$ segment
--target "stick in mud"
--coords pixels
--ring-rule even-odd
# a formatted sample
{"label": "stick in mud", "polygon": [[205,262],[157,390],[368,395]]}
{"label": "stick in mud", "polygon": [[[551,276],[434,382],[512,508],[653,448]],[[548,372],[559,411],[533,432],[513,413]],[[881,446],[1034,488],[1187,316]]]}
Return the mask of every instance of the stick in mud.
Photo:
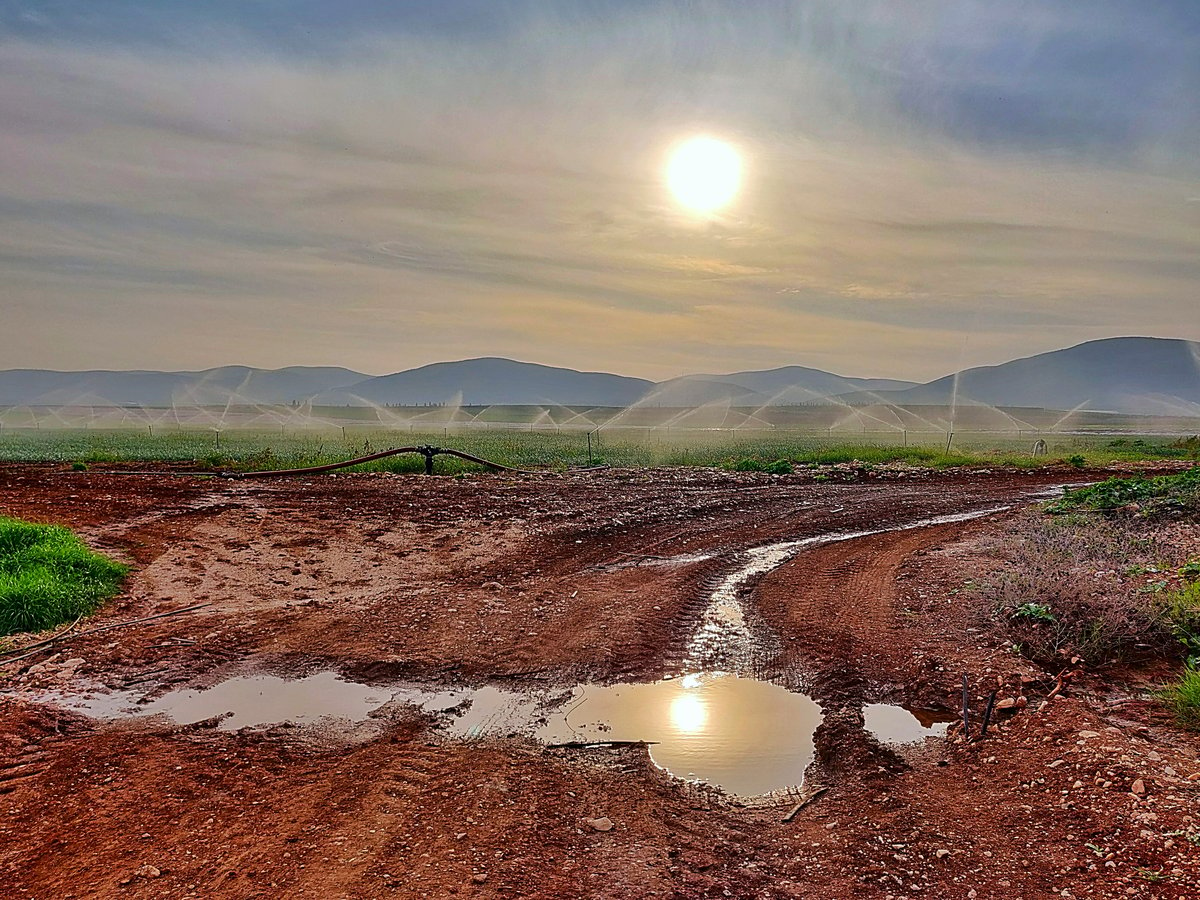
{"label": "stick in mud", "polygon": [[829,787],[822,787],[815,790],[812,794],[796,805],[783,817],[782,822],[787,823],[791,822],[799,812],[812,803],[829,790]]}
{"label": "stick in mud", "polygon": [[965,673],[962,677],[962,712],[963,732],[964,740],[969,740],[969,684],[968,677]]}
{"label": "stick in mud", "polygon": [[[131,620],[107,624],[78,632],[71,633],[78,620],[68,629],[42,642],[8,651],[8,657],[0,653],[0,665],[7,665],[26,658],[44,650],[57,643],[66,640],[173,616],[212,606],[212,603],[207,602]],[[18,653],[22,655],[10,655]]]}
{"label": "stick in mud", "polygon": [[985,709],[979,739],[982,739],[986,736],[992,715],[997,694],[997,690],[993,690],[989,695]]}

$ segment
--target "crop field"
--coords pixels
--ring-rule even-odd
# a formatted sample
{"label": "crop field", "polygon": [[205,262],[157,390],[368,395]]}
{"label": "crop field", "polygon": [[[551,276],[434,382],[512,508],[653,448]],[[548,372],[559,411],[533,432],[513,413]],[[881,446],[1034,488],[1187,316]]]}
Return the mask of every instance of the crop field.
{"label": "crop field", "polygon": [[[869,464],[896,462],[937,466],[985,464],[1027,467],[1056,459],[1091,465],[1142,459],[1195,459],[1200,453],[1200,441],[1185,435],[1035,434],[960,432],[953,434],[898,434],[893,431],[859,432],[808,432],[797,430],[600,428],[589,432],[546,428],[444,428],[422,430],[370,428],[290,428],[284,425],[271,430],[260,428],[198,429],[176,428],[9,428],[0,430],[0,461],[51,461],[82,464],[148,461],[234,468],[283,468],[328,464],[394,447],[429,445],[461,450],[508,466],[551,469],[602,464],[617,466],[695,466],[752,467],[782,460],[801,465],[857,461]],[[417,472],[424,463],[417,457],[396,457],[362,465],[364,471]],[[437,461],[438,471],[448,474],[477,469],[471,464],[443,457]],[[1046,440],[1046,452],[1035,456],[1032,445],[1039,439]]]}

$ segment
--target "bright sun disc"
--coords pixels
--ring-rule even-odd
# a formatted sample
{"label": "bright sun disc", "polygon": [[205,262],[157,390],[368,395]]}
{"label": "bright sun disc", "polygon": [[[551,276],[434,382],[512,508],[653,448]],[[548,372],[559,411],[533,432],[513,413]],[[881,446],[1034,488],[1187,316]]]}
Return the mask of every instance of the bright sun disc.
{"label": "bright sun disc", "polygon": [[667,169],[667,183],[675,198],[683,205],[697,212],[710,212],[727,204],[737,192],[741,176],[741,161],[736,151],[727,143],[708,137],[695,137],[679,145],[671,155]]}

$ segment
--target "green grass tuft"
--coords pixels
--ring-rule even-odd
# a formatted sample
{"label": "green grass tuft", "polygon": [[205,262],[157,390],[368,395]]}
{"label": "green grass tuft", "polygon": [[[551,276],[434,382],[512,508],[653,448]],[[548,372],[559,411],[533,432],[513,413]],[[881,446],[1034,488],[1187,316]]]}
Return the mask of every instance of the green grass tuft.
{"label": "green grass tuft", "polygon": [[1181,726],[1194,730],[1200,730],[1200,668],[1188,667],[1177,680],[1163,687],[1159,692],[1159,696],[1173,713]]}
{"label": "green grass tuft", "polygon": [[90,550],[68,529],[56,526],[41,525],[0,517],[0,635],[44,630],[92,611],[116,592],[128,568]]}

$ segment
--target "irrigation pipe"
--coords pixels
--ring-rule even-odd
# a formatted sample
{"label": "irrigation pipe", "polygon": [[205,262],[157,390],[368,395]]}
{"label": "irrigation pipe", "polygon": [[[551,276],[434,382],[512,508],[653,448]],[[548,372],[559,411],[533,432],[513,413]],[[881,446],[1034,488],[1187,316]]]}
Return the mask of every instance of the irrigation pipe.
{"label": "irrigation pipe", "polygon": [[336,463],[298,468],[255,471],[239,473],[221,473],[226,477],[235,479],[317,474],[336,470],[404,453],[418,453],[425,456],[426,466],[426,474],[432,474],[433,457],[440,454],[451,455],[486,467],[494,471],[502,471],[520,474],[536,474],[490,461],[458,450],[428,446],[409,447],[395,448]]}
{"label": "irrigation pipe", "polygon": [[[76,638],[105,631],[129,626],[185,613],[214,605],[210,603],[202,603],[179,609],[130,620],[100,626],[71,634],[72,630],[78,622],[78,618],[69,628],[50,638],[35,644],[0,653],[0,665],[7,665],[33,655],[63,640]],[[11,654],[22,654],[15,657]]]}

